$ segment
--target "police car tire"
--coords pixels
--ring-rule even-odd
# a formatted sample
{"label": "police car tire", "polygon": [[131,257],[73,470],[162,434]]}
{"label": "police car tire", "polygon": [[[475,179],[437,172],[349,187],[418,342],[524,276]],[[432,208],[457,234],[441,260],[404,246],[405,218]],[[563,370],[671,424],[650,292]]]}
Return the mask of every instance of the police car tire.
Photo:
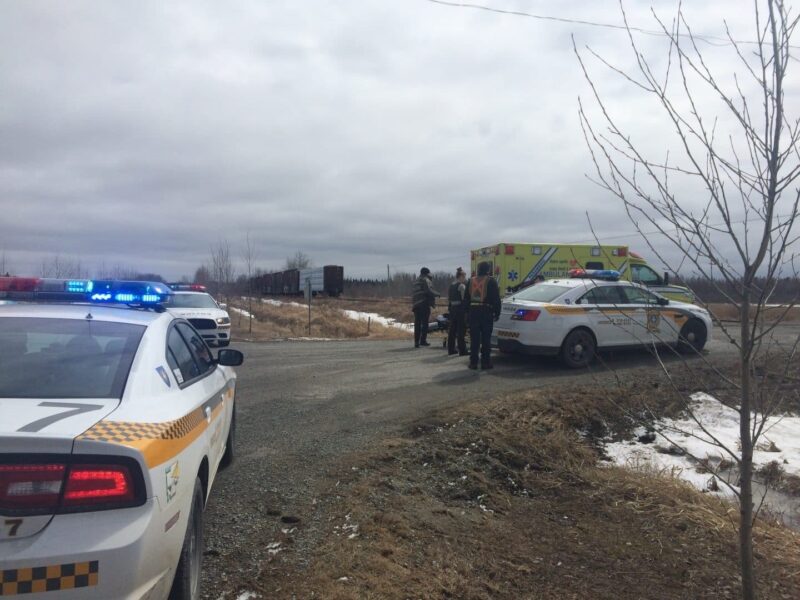
{"label": "police car tire", "polygon": [[226,468],[231,465],[235,458],[235,444],[236,422],[236,413],[235,402],[234,404],[234,409],[230,426],[226,442],[226,448],[220,462],[220,468]]}
{"label": "police car tire", "polygon": [[697,353],[703,350],[707,340],[707,331],[705,325],[700,321],[696,319],[692,319],[685,324],[681,329],[679,337],[678,346],[679,351],[686,354]]}
{"label": "police car tire", "polygon": [[[581,328],[571,331],[565,338],[561,348],[561,359],[568,367],[576,369],[588,366],[594,360],[596,351],[596,344],[592,333],[586,329]],[[578,358],[574,354],[574,349],[579,343],[583,348]]]}
{"label": "police car tire", "polygon": [[200,577],[204,547],[203,524],[203,486],[198,476],[195,481],[191,509],[189,516],[189,520],[175,576],[169,598],[171,600],[197,600],[200,596]]}

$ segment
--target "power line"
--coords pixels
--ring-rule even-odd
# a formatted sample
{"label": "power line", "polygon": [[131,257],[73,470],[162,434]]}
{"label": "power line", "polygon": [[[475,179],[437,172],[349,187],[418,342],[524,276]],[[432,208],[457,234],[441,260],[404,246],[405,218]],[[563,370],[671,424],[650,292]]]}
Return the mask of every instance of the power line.
{"label": "power line", "polygon": [[[467,8],[514,16],[518,16],[540,20],[627,31],[628,30],[646,35],[668,37],[665,32],[657,30],[650,30],[638,27],[576,19],[531,13],[523,11],[501,9],[484,5],[464,2],[457,2],[446,0],[426,0],[431,3],[458,8]],[[710,45],[721,47],[736,44],[758,45],[760,42],[745,40],[732,40],[723,37],[703,34],[691,34],[692,38],[702,41]],[[789,45],[788,48],[800,49],[798,45]],[[689,33],[681,33],[677,35],[689,37]]]}

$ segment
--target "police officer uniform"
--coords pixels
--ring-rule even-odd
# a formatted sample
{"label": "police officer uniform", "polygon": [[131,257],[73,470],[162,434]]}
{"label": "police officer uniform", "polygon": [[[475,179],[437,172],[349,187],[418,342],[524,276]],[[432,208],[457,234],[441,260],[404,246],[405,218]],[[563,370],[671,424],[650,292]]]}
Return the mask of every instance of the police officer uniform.
{"label": "police officer uniform", "polygon": [[469,280],[467,288],[467,295],[469,299],[468,318],[471,340],[469,369],[477,369],[479,355],[482,369],[493,369],[491,361],[491,337],[494,321],[500,316],[502,303],[497,282],[491,275],[491,263],[483,262],[478,265],[478,274]]}
{"label": "police officer uniform", "polygon": [[[456,279],[450,286],[448,294],[448,307],[449,313],[448,336],[447,342],[448,354],[456,354],[456,343],[458,347],[458,353],[463,356],[467,354],[465,337],[467,325],[466,322],[468,298],[466,292],[467,290],[465,282]],[[459,268],[459,273],[462,273]]]}

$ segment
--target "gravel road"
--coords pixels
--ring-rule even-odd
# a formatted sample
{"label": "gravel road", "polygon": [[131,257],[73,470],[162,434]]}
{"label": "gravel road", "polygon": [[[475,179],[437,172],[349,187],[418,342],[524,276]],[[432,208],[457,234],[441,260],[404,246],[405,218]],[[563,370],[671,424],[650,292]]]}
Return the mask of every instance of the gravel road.
{"label": "gravel road", "polygon": [[[206,513],[206,556],[203,575],[204,598],[233,598],[272,566],[271,559],[292,538],[292,559],[303,565],[303,548],[313,543],[326,497],[318,492],[341,456],[364,447],[434,410],[517,390],[556,383],[591,382],[594,377],[600,386],[608,378],[607,367],[635,376],[636,370],[655,368],[655,361],[644,351],[625,351],[603,356],[606,367],[597,366],[592,372],[567,370],[554,360],[497,355],[494,370],[486,372],[468,371],[464,357],[448,357],[440,345],[414,350],[407,341],[341,341],[332,342],[284,342],[235,344],[245,353],[246,363],[240,368],[236,399],[238,408],[237,457],[233,466],[219,474]],[[715,341],[708,346],[709,358],[733,356],[733,345]],[[779,333],[787,338],[800,334],[800,325],[784,325]]]}

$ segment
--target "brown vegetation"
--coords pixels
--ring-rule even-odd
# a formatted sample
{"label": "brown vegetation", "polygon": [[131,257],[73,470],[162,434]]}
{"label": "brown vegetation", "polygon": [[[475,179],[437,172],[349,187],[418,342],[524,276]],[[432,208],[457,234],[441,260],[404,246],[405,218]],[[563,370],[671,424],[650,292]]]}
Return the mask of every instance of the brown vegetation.
{"label": "brown vegetation", "polygon": [[[481,403],[416,424],[406,435],[386,441],[379,449],[346,463],[319,496],[335,498],[320,526],[326,529],[307,568],[272,566],[257,584],[264,593],[299,598],[559,598],[733,598],[740,594],[735,530],[738,511],[712,495],[702,494],[666,474],[645,475],[598,464],[599,455],[590,440],[631,431],[631,413],[642,399],[668,414],[674,410],[668,397],[659,393],[653,378],[645,377],[634,383],[598,394],[596,387],[558,388],[532,391]],[[800,598],[800,537],[784,527],[758,520],[754,533],[759,586],[762,598]]]}

